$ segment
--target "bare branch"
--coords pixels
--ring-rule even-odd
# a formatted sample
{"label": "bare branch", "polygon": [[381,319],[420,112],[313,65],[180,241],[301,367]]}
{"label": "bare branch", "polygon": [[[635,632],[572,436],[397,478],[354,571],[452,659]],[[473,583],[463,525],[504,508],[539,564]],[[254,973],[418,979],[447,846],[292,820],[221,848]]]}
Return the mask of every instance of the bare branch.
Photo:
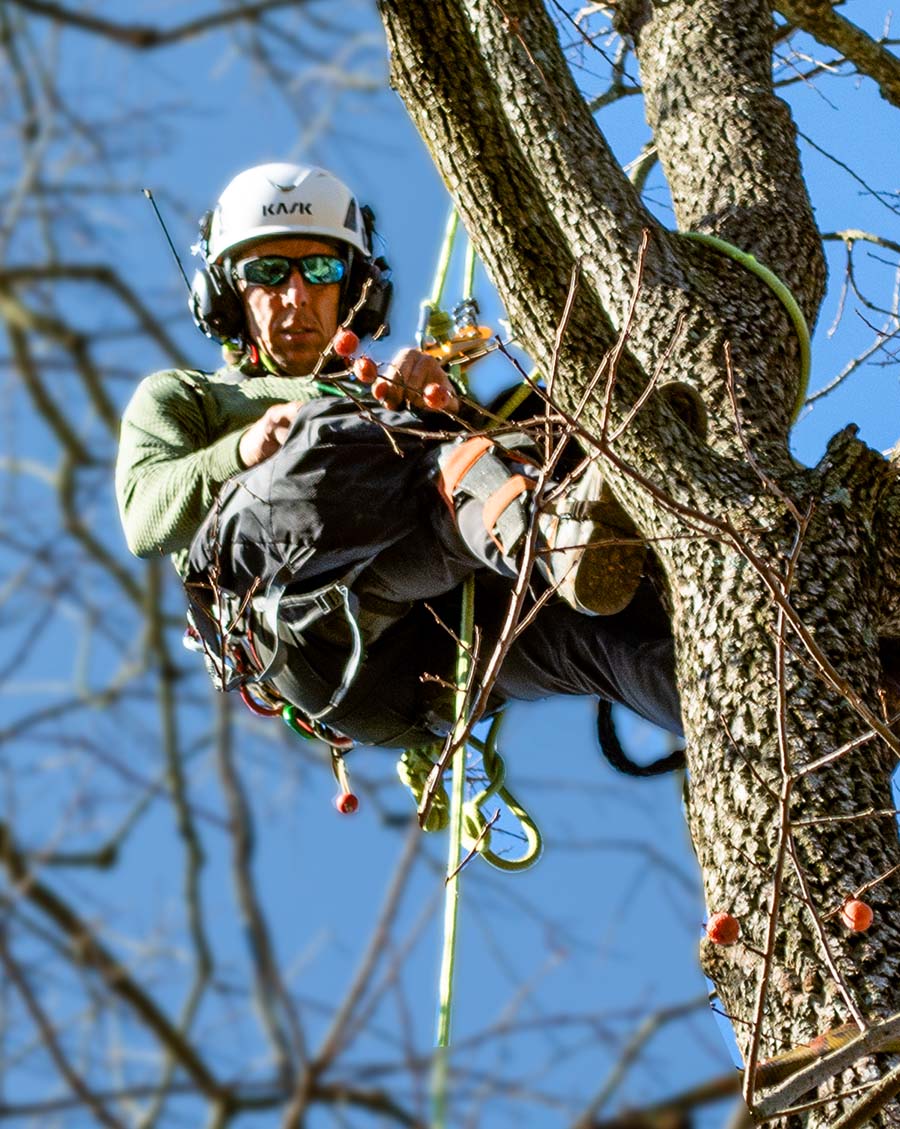
{"label": "bare branch", "polygon": [[859,72],[873,79],[878,86],[882,97],[895,106],[900,107],[900,60],[881,44],[837,12],[829,0],[776,0],[776,8],[791,23],[807,32],[824,45],[830,47],[854,64]]}
{"label": "bare branch", "polygon": [[99,1098],[89,1088],[69,1062],[62,1048],[49,1018],[41,1006],[24,973],[8,948],[4,930],[0,928],[0,962],[19,992],[33,1020],[40,1032],[44,1044],[63,1077],[75,1093],[93,1113],[100,1123],[112,1129],[124,1129],[124,1124],[110,1113]]}
{"label": "bare branch", "polygon": [[197,1051],[176,1029],[151,997],[139,986],[126,969],[102,944],[91,927],[51,889],[34,876],[5,824],[0,824],[0,859],[21,896],[53,921],[68,939],[74,961],[98,972],[111,992],[128,1004],[135,1014],[172,1054],[176,1056],[181,1066],[192,1078],[201,1091],[214,1098],[222,1098],[225,1094]]}
{"label": "bare branch", "polygon": [[237,22],[253,22],[274,9],[301,6],[306,0],[259,0],[255,3],[239,4],[186,22],[166,30],[148,24],[120,24],[46,0],[9,0],[12,4],[28,12],[104,37],[127,47],[144,50],[167,46],[177,42],[196,37],[216,28]]}

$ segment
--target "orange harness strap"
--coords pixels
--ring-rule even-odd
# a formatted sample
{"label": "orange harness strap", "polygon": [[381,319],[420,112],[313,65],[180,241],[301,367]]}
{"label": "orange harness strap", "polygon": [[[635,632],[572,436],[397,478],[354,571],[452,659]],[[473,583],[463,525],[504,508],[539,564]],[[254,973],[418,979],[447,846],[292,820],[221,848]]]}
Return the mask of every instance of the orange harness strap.
{"label": "orange harness strap", "polygon": [[508,507],[522,494],[527,491],[535,488],[535,482],[522,475],[513,475],[487,499],[483,508],[483,521],[486,530],[500,551],[505,554],[507,550],[495,535],[494,528],[498,520]]}

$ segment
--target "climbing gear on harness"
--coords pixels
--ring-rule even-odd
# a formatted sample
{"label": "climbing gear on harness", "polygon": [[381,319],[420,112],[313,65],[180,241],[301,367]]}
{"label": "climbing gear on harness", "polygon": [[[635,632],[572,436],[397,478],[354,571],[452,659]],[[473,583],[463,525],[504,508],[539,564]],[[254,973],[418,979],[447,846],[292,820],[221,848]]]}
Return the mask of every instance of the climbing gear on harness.
{"label": "climbing gear on harness", "polygon": [[359,799],[350,787],[349,777],[342,753],[337,747],[331,746],[331,764],[333,773],[341,791],[334,798],[334,805],[341,814],[353,814],[359,809]]}
{"label": "climbing gear on harness", "polygon": [[[330,631],[349,643],[349,652],[338,683],[323,708],[305,715],[312,725],[321,721],[340,704],[359,672],[364,652],[363,633],[358,616],[359,600],[349,587],[361,569],[361,565],[339,579],[310,592],[292,592],[288,590],[292,570],[286,566],[273,579],[266,593],[243,600],[220,590],[208,605],[205,600],[207,586],[188,585],[188,593],[192,605],[187,614],[188,626],[184,641],[190,649],[201,651],[214,687],[223,692],[239,688],[246,703],[255,713],[269,713],[268,706],[255,702],[244,689],[248,683],[266,687],[290,660],[289,646],[301,642],[304,636],[316,631],[325,638]],[[254,638],[252,622],[265,629],[269,646],[264,662],[259,656],[264,640]],[[341,613],[340,628],[327,622],[333,613]],[[370,616],[367,622],[374,622],[380,617]]]}
{"label": "climbing gear on harness", "polygon": [[707,233],[695,232],[684,232],[683,237],[710,247],[733,259],[759,278],[770,288],[785,308],[797,336],[800,349],[800,380],[792,417],[795,421],[805,401],[811,369],[811,344],[809,328],[804,314],[792,292],[776,274],[753,256],[725,240]]}
{"label": "climbing gear on harness", "polygon": [[321,721],[340,704],[359,672],[364,652],[362,636],[355,612],[359,603],[349,589],[347,579],[332,582],[313,591],[304,593],[286,593],[286,580],[277,581],[276,577],[265,596],[252,598],[251,607],[268,630],[274,643],[274,648],[263,671],[256,676],[259,681],[272,680],[290,656],[285,644],[296,642],[332,613],[340,611],[349,633],[350,652],[343,669],[340,682],[323,708],[307,715],[310,721]]}
{"label": "climbing gear on harness", "polygon": [[490,327],[478,324],[478,304],[472,293],[475,264],[474,248],[467,244],[464,268],[463,297],[451,314],[440,306],[458,227],[458,212],[451,206],[435,276],[431,297],[422,303],[416,341],[419,348],[439,360],[442,365],[452,365],[451,376],[462,391],[466,391],[466,383],[461,371],[487,352],[486,344],[494,334]]}
{"label": "climbing gear on harness", "polygon": [[613,615],[623,610],[631,601],[641,581],[646,555],[646,547],[635,530],[634,524],[613,496],[596,461],[592,461],[571,486],[539,516],[539,525],[547,546],[541,553],[540,561],[559,594],[570,606],[585,614]]}

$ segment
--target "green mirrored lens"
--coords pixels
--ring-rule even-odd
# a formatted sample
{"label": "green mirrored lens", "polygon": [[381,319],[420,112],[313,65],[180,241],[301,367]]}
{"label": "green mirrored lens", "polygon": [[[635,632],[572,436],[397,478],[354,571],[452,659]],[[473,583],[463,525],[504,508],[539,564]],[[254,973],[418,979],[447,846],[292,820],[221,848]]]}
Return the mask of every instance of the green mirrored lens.
{"label": "green mirrored lens", "polygon": [[278,286],[288,279],[294,266],[298,268],[304,280],[311,285],[325,285],[340,282],[345,272],[345,263],[339,257],[324,255],[310,255],[295,259],[284,256],[267,256],[250,260],[238,265],[236,272],[237,276],[253,284],[269,286]]}
{"label": "green mirrored lens", "polygon": [[241,265],[240,275],[250,283],[273,286],[279,284],[289,277],[292,268],[290,259],[279,257],[265,257],[249,261]]}
{"label": "green mirrored lens", "polygon": [[312,255],[299,260],[298,264],[305,280],[311,284],[330,284],[338,282],[344,277],[344,262],[340,259],[333,256],[319,255]]}

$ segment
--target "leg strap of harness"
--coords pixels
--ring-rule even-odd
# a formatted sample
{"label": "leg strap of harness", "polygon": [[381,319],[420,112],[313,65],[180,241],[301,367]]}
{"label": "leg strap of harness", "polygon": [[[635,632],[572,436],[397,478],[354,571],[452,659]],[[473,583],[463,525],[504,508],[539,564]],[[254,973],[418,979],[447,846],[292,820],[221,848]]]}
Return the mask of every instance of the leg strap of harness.
{"label": "leg strap of harness", "polygon": [[475,436],[449,446],[439,456],[438,489],[454,516],[456,512],[455,499],[460,496],[473,498],[482,504],[485,529],[503,554],[512,556],[528,529],[529,514],[524,495],[535,486],[531,478],[521,474],[513,474],[504,460],[508,459],[530,465],[537,465],[537,451],[529,437],[519,431],[491,439],[485,436]]}
{"label": "leg strap of harness", "polygon": [[341,578],[310,592],[284,594],[291,574],[283,570],[273,579],[265,595],[254,599],[252,605],[254,611],[268,630],[274,642],[274,651],[264,670],[252,680],[262,682],[274,676],[290,656],[283,644],[293,642],[320,619],[340,609],[350,630],[351,650],[343,669],[340,682],[323,709],[306,715],[310,721],[320,721],[335,709],[343,700],[360,670],[364,653],[363,639],[355,613],[356,600],[349,588],[360,568]]}

